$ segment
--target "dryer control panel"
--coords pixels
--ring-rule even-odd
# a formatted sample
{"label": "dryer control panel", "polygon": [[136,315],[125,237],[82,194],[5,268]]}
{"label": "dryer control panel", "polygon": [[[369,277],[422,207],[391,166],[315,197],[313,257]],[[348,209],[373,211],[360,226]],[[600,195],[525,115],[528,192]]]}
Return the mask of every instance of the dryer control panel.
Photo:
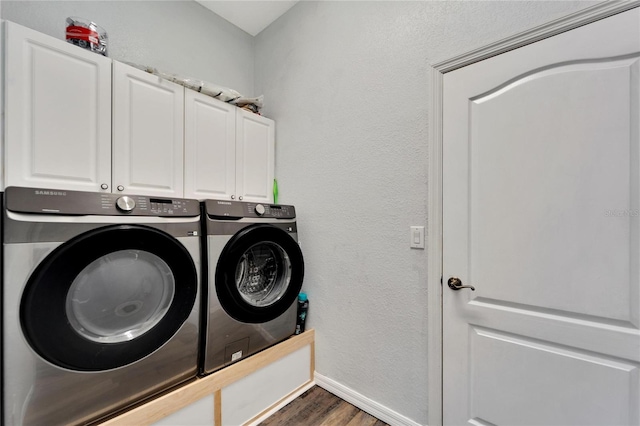
{"label": "dryer control panel", "polygon": [[286,219],[295,219],[295,206],[287,205],[266,204],[247,202],[229,201],[219,200],[207,200],[205,203],[207,214],[213,218],[230,219],[253,218]]}
{"label": "dryer control panel", "polygon": [[8,187],[5,192],[6,208],[11,211],[22,213],[37,213],[67,215],[99,215],[120,216],[124,215],[139,216],[187,217],[197,217],[200,213],[198,200],[186,199],[160,198],[145,196],[58,190],[36,188]]}

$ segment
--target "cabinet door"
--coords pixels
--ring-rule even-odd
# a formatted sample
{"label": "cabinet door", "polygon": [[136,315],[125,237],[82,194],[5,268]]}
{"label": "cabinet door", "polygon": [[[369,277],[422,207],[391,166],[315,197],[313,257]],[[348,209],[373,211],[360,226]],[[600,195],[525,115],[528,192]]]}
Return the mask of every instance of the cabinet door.
{"label": "cabinet door", "polygon": [[183,197],[183,165],[184,87],[127,65],[114,61],[113,74],[113,192],[131,193],[172,197]]}
{"label": "cabinet door", "polygon": [[263,419],[264,414],[307,384],[312,380],[313,372],[310,373],[310,365],[313,369],[313,351],[311,345],[306,345],[244,376],[224,387],[221,391],[221,425],[239,425],[256,424],[256,420]]}
{"label": "cabinet door", "polygon": [[111,60],[107,58],[54,38],[10,22],[5,22],[5,147],[4,158],[6,185],[89,191],[109,190],[111,178]]}
{"label": "cabinet door", "polygon": [[236,130],[236,195],[239,200],[273,203],[273,185],[275,161],[274,157],[275,139],[275,125],[274,121],[244,110],[237,109]]}
{"label": "cabinet door", "polygon": [[[174,426],[178,425],[183,426],[214,426],[215,422],[214,413],[214,395],[208,395],[192,403],[181,409],[158,421],[153,423],[152,426]],[[179,398],[173,398],[172,402],[177,400]],[[169,404],[166,404],[168,409]]]}
{"label": "cabinet door", "polygon": [[213,98],[191,90],[185,90],[185,153],[184,196],[188,198],[205,199],[230,199],[235,193],[235,127],[237,107],[220,101]]}

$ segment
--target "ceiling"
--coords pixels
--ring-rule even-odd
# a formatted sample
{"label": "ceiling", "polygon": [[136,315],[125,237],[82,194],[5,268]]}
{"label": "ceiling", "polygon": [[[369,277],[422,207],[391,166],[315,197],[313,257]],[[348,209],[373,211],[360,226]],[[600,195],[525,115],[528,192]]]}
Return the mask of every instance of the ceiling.
{"label": "ceiling", "polygon": [[224,1],[220,0],[194,0],[202,5],[253,36],[256,35],[296,4],[299,0],[228,0]]}

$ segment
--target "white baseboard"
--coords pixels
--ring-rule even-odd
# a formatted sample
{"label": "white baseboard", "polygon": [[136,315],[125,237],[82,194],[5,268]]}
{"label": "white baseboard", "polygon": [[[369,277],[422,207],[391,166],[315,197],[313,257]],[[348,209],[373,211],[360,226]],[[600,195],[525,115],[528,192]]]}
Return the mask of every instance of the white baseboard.
{"label": "white baseboard", "polygon": [[330,392],[360,409],[368,413],[382,421],[387,423],[392,426],[423,426],[414,421],[388,408],[329,378],[315,372],[315,384]]}
{"label": "white baseboard", "polygon": [[261,416],[246,424],[243,426],[255,426],[262,422],[298,397],[311,388],[315,385],[315,381],[310,381],[309,383],[299,388],[295,391],[283,399],[270,409],[262,414]]}

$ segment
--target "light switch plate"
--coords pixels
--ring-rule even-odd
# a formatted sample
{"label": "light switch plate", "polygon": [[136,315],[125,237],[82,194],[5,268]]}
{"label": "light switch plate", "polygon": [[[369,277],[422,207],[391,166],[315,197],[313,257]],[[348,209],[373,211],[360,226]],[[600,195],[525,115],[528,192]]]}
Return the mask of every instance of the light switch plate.
{"label": "light switch plate", "polygon": [[424,249],[425,247],[424,226],[410,226],[410,247],[418,249]]}

